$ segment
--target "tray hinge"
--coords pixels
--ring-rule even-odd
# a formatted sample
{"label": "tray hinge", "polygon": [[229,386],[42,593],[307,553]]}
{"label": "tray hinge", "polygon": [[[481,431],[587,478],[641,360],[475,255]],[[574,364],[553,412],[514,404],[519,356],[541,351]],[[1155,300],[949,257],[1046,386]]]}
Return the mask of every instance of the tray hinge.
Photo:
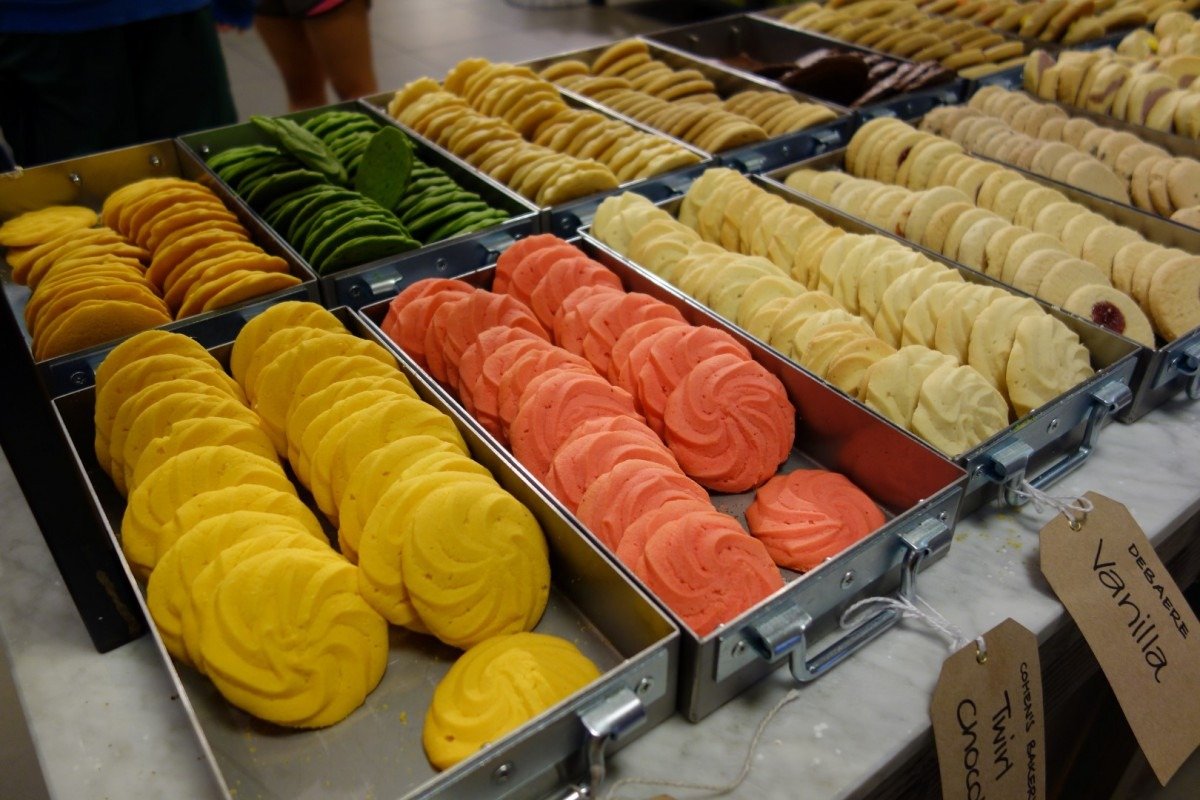
{"label": "tray hinge", "polygon": [[[760,658],[771,662],[790,654],[790,668],[796,681],[807,682],[815,680],[884,632],[900,619],[898,612],[891,608],[882,610],[842,635],[835,641],[810,658],[807,634],[814,621],[808,612],[795,608],[790,608],[756,625],[750,626],[742,632],[742,638]],[[912,599],[916,592],[916,575],[921,563],[948,547],[951,541],[951,528],[943,521],[930,517],[898,537],[905,548],[901,568],[901,584],[898,592],[901,597]]]}
{"label": "tray hinge", "polygon": [[1155,388],[1164,385],[1179,376],[1187,376],[1186,393],[1188,398],[1192,400],[1200,399],[1200,338],[1198,340],[1183,348],[1161,369],[1155,383]]}
{"label": "tray hinge", "polygon": [[[1094,390],[1091,394],[1092,403],[1088,410],[1082,440],[1074,452],[1055,463],[1027,482],[1036,488],[1044,490],[1083,465],[1094,450],[1102,422],[1130,403],[1133,395],[1128,385],[1120,382],[1111,382]],[[990,479],[1002,485],[1001,498],[1006,505],[1017,508],[1027,502],[1027,498],[1017,490],[1025,479],[1029,461],[1034,451],[1027,443],[1017,440],[988,455],[986,473]]]}
{"label": "tray hinge", "polygon": [[606,749],[609,742],[620,738],[644,722],[646,715],[646,707],[631,688],[624,687],[581,714],[580,719],[585,731],[584,756],[586,772],[582,781],[570,787],[562,794],[555,796],[555,800],[585,800],[594,796],[594,789],[600,786],[606,774]]}

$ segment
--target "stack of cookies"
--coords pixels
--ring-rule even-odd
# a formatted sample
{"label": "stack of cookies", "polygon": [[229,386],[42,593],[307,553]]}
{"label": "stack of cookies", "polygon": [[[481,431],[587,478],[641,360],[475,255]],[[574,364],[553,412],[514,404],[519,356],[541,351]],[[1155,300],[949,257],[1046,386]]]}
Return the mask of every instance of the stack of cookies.
{"label": "stack of cookies", "polygon": [[1040,98],[1082,108],[1136,125],[1193,139],[1200,138],[1200,89],[1194,82],[1200,71],[1200,60],[1194,56],[1138,57],[1123,55],[1106,48],[1094,51],[1065,51],[1056,56],[1041,50],[1029,54],[1023,72],[1024,89]]}
{"label": "stack of cookies", "polygon": [[952,456],[958,456],[1090,375],[1089,356],[1072,332],[1032,302],[990,287],[963,282],[959,274],[886,237],[849,235],[824,223],[809,211],[764,191],[731,169],[708,170],[686,194],[678,220],[634,194],[619,195],[602,203],[592,229],[599,239],[705,303],[825,380]]}
{"label": "stack of cookies", "polygon": [[1021,38],[1072,45],[1102,37],[1115,31],[1143,25],[1179,6],[1164,0],[1049,0],[1037,1],[1001,0],[997,2],[946,0],[922,0],[916,4],[924,11],[958,19],[969,19]]}
{"label": "stack of cookies", "polygon": [[[1164,57],[1176,55],[1200,55],[1200,21],[1185,11],[1176,9],[1160,15],[1154,24],[1153,31],[1144,28],[1132,31],[1122,39],[1117,48],[1118,53],[1140,59],[1155,56]],[[1185,4],[1193,10],[1198,4],[1192,0]]]}
{"label": "stack of cookies", "polygon": [[676,70],[651,55],[648,45],[640,39],[628,39],[614,44],[596,57],[591,65],[575,60],[556,62],[541,71],[543,78],[609,106],[619,112],[710,152],[717,152],[808,128],[837,118],[833,111],[819,104],[802,102],[787,93],[767,90],[742,92],[722,101],[711,81],[694,69]]}
{"label": "stack of cookies", "polygon": [[970,151],[1003,161],[1120,202],[1131,203],[1141,209],[1193,227],[1200,227],[1200,162],[1188,157],[1175,157],[1161,147],[1150,144],[1130,132],[1100,126],[1083,117],[1072,117],[1056,105],[1038,102],[1025,93],[989,86],[974,94],[968,105],[935,109],[925,116],[920,128],[953,139]]}
{"label": "stack of cookies", "polygon": [[824,34],[852,43],[916,61],[935,61],[967,78],[976,78],[1019,64],[1026,50],[1022,42],[1010,39],[984,25],[963,19],[952,20],[945,17],[924,12],[906,0],[866,0],[843,10],[811,2],[803,3],[780,18],[782,22],[797,28]]}
{"label": "stack of cookies", "polygon": [[619,183],[657,175],[697,162],[700,158],[686,149],[596,113],[568,106],[555,87],[526,68],[479,59],[466,59],[450,70],[442,84],[427,77],[411,82],[396,93],[387,110],[395,118],[442,145],[491,176],[541,205],[554,205],[614,187]]}
{"label": "stack of cookies", "polygon": [[[815,179],[798,178],[801,188],[846,206],[859,216],[869,216],[873,209],[861,206],[873,192],[888,193],[900,202],[873,210],[882,228],[924,242],[934,213],[947,233],[957,227],[962,234],[954,258],[1000,279],[1014,280],[1024,261],[1030,260],[1027,288],[1037,285],[1062,261],[1068,264],[1054,274],[1069,279],[1060,285],[1056,279],[1045,291],[1064,304],[1078,292],[1069,309],[1120,334],[1135,335],[1137,315],[1123,294],[1132,297],[1163,340],[1171,341],[1200,325],[1200,278],[1200,256],[1146,241],[1138,232],[1117,224],[1016,171],[966,155],[959,144],[915,129],[896,119],[876,119],[863,126],[850,141],[845,165],[850,174],[914,190],[913,194],[895,194],[896,186],[850,186],[834,199],[833,193],[846,178],[833,173],[819,185]],[[953,187],[936,200],[923,200],[922,189]],[[911,221],[918,202],[930,217]],[[944,251],[946,240],[928,239]],[[1117,291],[1103,287],[1108,281]],[[1149,344],[1144,332],[1138,338]]]}

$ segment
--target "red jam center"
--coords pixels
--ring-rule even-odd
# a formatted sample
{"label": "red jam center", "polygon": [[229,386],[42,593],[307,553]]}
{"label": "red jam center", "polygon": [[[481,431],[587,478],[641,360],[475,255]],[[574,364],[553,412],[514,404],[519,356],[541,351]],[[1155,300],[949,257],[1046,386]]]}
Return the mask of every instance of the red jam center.
{"label": "red jam center", "polygon": [[1114,305],[1108,302],[1100,302],[1093,305],[1091,313],[1092,320],[1097,324],[1119,333],[1123,333],[1126,326],[1125,318],[1121,311]]}

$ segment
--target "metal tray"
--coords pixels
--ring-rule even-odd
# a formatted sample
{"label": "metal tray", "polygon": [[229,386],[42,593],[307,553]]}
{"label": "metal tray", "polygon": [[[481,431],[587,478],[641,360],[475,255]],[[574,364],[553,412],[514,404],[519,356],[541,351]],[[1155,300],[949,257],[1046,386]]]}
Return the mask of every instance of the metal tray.
{"label": "metal tray", "polygon": [[[816,640],[833,636],[839,613],[863,595],[898,591],[910,595],[915,592],[916,572],[948,551],[961,500],[963,473],[958,467],[865,409],[833,391],[738,330],[732,331],[760,363],[781,379],[798,411],[796,438],[798,443],[784,469],[820,465],[846,474],[884,508],[890,520],[882,528],[818,568],[803,575],[784,570],[786,587],[702,638],[667,609],[682,631],[682,645],[679,708],[690,721],[702,719],[787,660],[797,681],[812,681],[894,624],[898,619],[891,610],[880,612],[863,625],[815,648]],[[645,292],[675,307],[693,324],[721,326],[710,313],[623,263],[608,260],[629,290]],[[507,451],[502,451],[512,468],[538,487],[546,501],[590,538],[585,527]],[[753,493],[713,496],[714,504],[721,510],[742,518]],[[490,287],[494,269],[488,268],[457,276],[481,287]],[[376,328],[388,310],[386,301],[359,310]],[[444,402],[466,412],[444,387],[438,386]],[[585,239],[583,248],[596,258],[606,256]],[[477,427],[477,434],[495,442],[494,437]],[[622,565],[631,581],[641,581]]]}
{"label": "metal tray", "polygon": [[[435,686],[458,652],[428,638],[391,627],[389,669],[364,706],[337,725],[320,731],[286,731],[256,720],[229,705],[204,676],[173,663],[153,626],[152,633],[223,797],[297,798],[316,791],[337,796],[510,798],[515,797],[585,797],[591,782],[603,774],[605,756],[670,716],[674,709],[679,635],[666,617],[595,547],[550,506],[427,382],[413,363],[402,356],[400,366],[422,397],[452,417],[476,458],[539,519],[550,545],[553,581],[549,605],[536,630],[569,638],[602,669],[601,678],[455,767],[438,775],[427,762],[421,746],[422,720]],[[122,500],[97,463],[92,451],[94,388],[57,398],[54,410],[74,452],[78,471],[88,488],[87,502],[118,553]],[[345,308],[334,311],[353,333],[370,339],[376,334]],[[211,351],[224,363],[231,348],[227,345]],[[136,593],[143,614],[149,617],[141,589]],[[122,555],[126,580],[135,582]]]}
{"label": "metal tray", "polygon": [[[676,196],[683,193],[694,178],[714,163],[709,156],[691,145],[657,131],[590,100],[564,91],[560,87],[559,91],[568,106],[592,111],[627,124],[637,130],[671,141],[677,145],[696,154],[702,160],[695,164],[647,178],[625,182],[615,189],[580,198],[551,207],[540,207],[539,231],[548,231],[567,238],[572,237],[580,226],[589,223],[600,203],[610,195],[632,190],[654,197]],[[386,92],[360,100],[376,117],[404,130],[411,138],[461,164],[464,169],[518,197],[514,192],[390,116],[385,109],[395,93]],[[454,260],[455,265],[478,267],[491,263],[508,242],[496,242],[497,247],[490,247],[485,259]],[[390,295],[376,293],[372,299],[377,300]],[[529,204],[533,202],[521,197],[522,203]],[[363,303],[354,303],[356,308]]]}
{"label": "metal tray", "polygon": [[[213,189],[251,234],[252,240],[270,253],[288,260],[290,273],[302,280],[301,284],[235,305],[177,320],[161,328],[188,334],[208,347],[227,341],[227,316],[253,314],[270,305],[289,299],[317,299],[316,277],[285,243],[266,227],[240,199],[213,178],[194,155],[174,141],[163,140],[41,166],[4,175],[0,183],[0,218],[55,204],[85,205],[97,209],[112,191],[135,180],[154,177],[183,177],[201,182]],[[60,395],[92,384],[95,365],[119,342],[115,340],[84,350],[36,363],[38,375],[50,397]],[[32,292],[27,287],[13,283],[10,265],[0,256],[0,281],[8,309],[32,358],[31,338],[24,322],[24,310]]]}
{"label": "metal tray", "polygon": [[[1043,490],[1082,465],[1094,450],[1100,430],[1110,416],[1129,402],[1131,395],[1129,387],[1136,364],[1137,347],[1132,342],[1042,303],[1043,307],[1079,335],[1098,368],[1097,373],[1056,400],[1037,409],[954,460],[968,473],[962,510],[965,514],[996,498],[1011,506],[1019,506],[1025,501],[1011,491],[1024,479]],[[910,243],[796,192],[780,183],[786,167],[769,176],[754,178],[763,188],[795,204],[808,208],[824,221],[851,233],[884,235],[913,247]],[[1020,295],[1013,289],[922,248],[914,247],[930,258],[959,271],[965,280],[996,287]],[[705,309],[721,327],[737,333],[782,360],[782,356],[735,325]],[[585,238],[606,255],[606,263],[615,259],[627,261],[585,233]],[[644,280],[667,286],[665,282],[640,267],[635,267]],[[662,207],[675,216],[679,203],[668,203]],[[908,437],[913,434],[895,429]],[[846,397],[846,403],[859,403]]]}
{"label": "metal tray", "polygon": [[[911,60],[888,54],[882,54],[856,44],[836,42],[807,31],[777,24],[752,16],[741,16],[710,21],[649,34],[648,38],[663,46],[688,53],[694,57],[714,60],[720,68],[758,80],[766,80],[785,92],[788,88],[774,81],[726,64],[721,60],[744,52],[767,63],[791,61],[820,49],[831,48],[874,55],[896,64],[914,64]],[[935,106],[960,102],[965,98],[967,82],[959,77],[941,84],[913,92],[903,93],[865,107],[870,109],[881,107],[892,109],[892,113],[905,119],[922,115]]]}
{"label": "metal tray", "polygon": [[[537,209],[518,195],[489,179],[438,148],[429,147],[428,143],[405,130],[413,141],[416,156],[429,165],[442,169],[463,188],[476,193],[491,205],[509,212],[510,218],[484,231],[457,235],[428,245],[317,278],[323,300],[327,306],[346,305],[356,307],[374,299],[365,289],[411,270],[429,270],[441,258],[465,259],[481,257],[479,242],[497,239],[506,241],[538,231]],[[209,157],[236,146],[271,143],[269,138],[251,123],[241,124],[189,134],[180,138],[181,142],[194,153],[202,163]],[[289,114],[287,118],[301,122],[313,116],[332,110],[365,112],[381,123],[395,123],[385,115],[375,114],[373,109],[353,101]],[[215,182],[221,180],[204,164],[204,169]],[[285,242],[294,258],[303,260],[302,256]]]}
{"label": "metal tray", "polygon": [[979,80],[969,87],[966,97],[968,99],[984,86],[994,84],[1010,89],[1023,92],[1039,103],[1047,103],[1059,107],[1070,116],[1086,118],[1099,125],[1110,129],[1132,133],[1148,143],[1158,145],[1173,155],[1200,159],[1200,141],[1121,120],[1109,115],[1087,110],[1081,107],[1044,99],[1030,93],[1024,89],[1022,67],[1015,68],[991,75]]}
{"label": "metal tray", "polygon": [[[853,111],[815,97],[781,87],[776,83],[697,59],[686,52],[669,47],[646,37],[638,37],[647,43],[650,55],[674,69],[694,69],[714,83],[718,95],[725,97],[747,90],[784,92],[799,100],[826,106],[840,115],[835,120],[803,130],[710,155],[722,164],[734,167],[744,172],[757,172],[845,144],[854,127]],[[576,59],[589,64],[612,44],[611,43],[522,62],[536,72],[552,64],[567,59]],[[597,102],[560,87],[560,92],[593,104],[623,119],[630,119]],[[643,128],[665,135],[656,129],[639,122]]]}
{"label": "metal tray", "polygon": [[[1117,413],[1117,419],[1126,422],[1136,421],[1183,390],[1190,399],[1200,399],[1200,327],[1173,341],[1156,348],[1150,348],[1106,331],[1104,332],[1137,348],[1137,365],[1129,385],[1134,393],[1131,402]],[[1116,223],[1135,230],[1152,242],[1200,254],[1200,231],[1145,212],[1003,162],[972,154],[979,158],[1013,169],[1030,180],[1036,181],[1062,192],[1070,200],[1081,204]],[[837,151],[788,168],[782,168],[768,176],[781,187],[788,173],[797,168],[823,169],[843,167],[844,151]],[[1054,307],[1055,314],[1067,319],[1083,319]],[[997,283],[1008,291],[1022,293],[1013,287]],[[794,191],[784,185],[784,190],[795,195]],[[1084,319],[1089,327],[1100,329]],[[903,240],[911,246],[925,249]]]}

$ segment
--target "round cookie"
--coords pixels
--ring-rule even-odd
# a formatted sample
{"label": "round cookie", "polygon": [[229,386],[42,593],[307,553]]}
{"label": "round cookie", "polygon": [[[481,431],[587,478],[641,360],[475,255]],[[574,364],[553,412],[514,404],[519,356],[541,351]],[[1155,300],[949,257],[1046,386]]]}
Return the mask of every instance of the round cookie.
{"label": "round cookie", "polygon": [[1022,316],[1015,328],[1010,351],[1004,373],[1004,385],[1014,410],[1018,416],[1023,416],[1072,388],[1093,374],[1088,353],[1073,332],[1057,319],[1044,314]]}

